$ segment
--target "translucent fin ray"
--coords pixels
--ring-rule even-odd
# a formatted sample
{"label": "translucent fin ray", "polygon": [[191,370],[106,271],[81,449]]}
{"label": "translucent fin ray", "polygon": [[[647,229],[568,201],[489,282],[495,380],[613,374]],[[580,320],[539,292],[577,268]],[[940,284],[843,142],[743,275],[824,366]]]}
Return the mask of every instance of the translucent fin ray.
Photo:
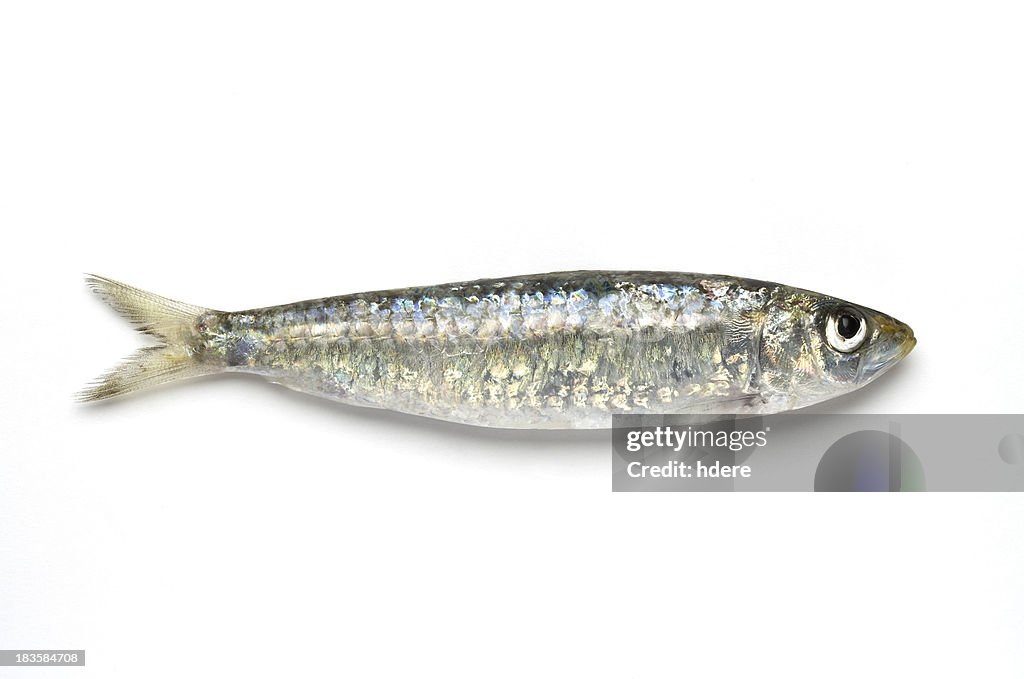
{"label": "translucent fin ray", "polygon": [[217,372],[221,369],[197,361],[195,350],[199,339],[196,333],[196,321],[199,316],[210,313],[209,309],[173,300],[101,276],[87,275],[86,280],[88,286],[139,330],[158,339],[161,345],[143,348],[95,380],[74,396],[77,401],[86,402],[106,399],[190,377]]}
{"label": "translucent fin ray", "polygon": [[81,402],[101,400],[118,396],[185,378],[207,373],[182,350],[170,347],[155,346],[141,349],[131,356],[102,375],[75,395],[75,399]]}
{"label": "translucent fin ray", "polygon": [[208,311],[204,308],[170,299],[103,277],[90,274],[86,276],[86,284],[114,309],[136,326],[138,330],[169,342],[179,342],[191,333],[192,324],[198,316]]}

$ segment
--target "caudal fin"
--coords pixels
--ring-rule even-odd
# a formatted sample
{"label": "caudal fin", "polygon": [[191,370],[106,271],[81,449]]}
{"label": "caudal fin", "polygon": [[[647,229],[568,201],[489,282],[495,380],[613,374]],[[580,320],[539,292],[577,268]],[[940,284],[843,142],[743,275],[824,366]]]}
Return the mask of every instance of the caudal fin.
{"label": "caudal fin", "polygon": [[197,361],[195,354],[198,339],[196,328],[197,318],[211,310],[162,297],[122,283],[95,275],[87,275],[86,281],[90,288],[141,331],[158,339],[160,345],[142,348],[123,362],[102,375],[74,396],[78,400],[84,402],[106,399],[177,380],[217,371]]}

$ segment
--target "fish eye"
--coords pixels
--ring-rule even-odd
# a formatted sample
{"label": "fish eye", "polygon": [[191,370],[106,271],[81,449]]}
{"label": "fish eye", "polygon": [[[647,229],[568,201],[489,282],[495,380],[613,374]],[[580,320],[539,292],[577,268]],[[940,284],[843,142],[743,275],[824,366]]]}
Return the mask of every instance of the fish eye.
{"label": "fish eye", "polygon": [[830,346],[837,351],[847,353],[857,350],[865,341],[867,334],[867,324],[863,316],[858,311],[848,308],[843,308],[830,313],[826,322],[826,338]]}

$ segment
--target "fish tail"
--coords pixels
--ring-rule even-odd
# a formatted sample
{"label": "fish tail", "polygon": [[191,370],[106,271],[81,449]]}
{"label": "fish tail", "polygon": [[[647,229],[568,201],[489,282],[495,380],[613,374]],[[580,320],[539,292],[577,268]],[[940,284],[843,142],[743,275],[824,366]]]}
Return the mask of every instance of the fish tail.
{"label": "fish tail", "polygon": [[202,317],[213,312],[208,309],[169,299],[119,282],[95,275],[87,275],[86,282],[89,287],[140,331],[156,338],[160,344],[143,348],[99,377],[75,395],[76,401],[87,402],[106,399],[170,382],[220,371],[218,367],[200,361],[201,340],[197,326]]}

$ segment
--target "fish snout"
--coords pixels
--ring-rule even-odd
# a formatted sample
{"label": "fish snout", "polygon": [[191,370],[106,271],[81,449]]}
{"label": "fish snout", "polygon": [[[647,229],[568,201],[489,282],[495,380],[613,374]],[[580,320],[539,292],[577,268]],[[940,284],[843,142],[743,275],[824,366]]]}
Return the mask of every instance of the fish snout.
{"label": "fish snout", "polygon": [[917,342],[913,331],[909,326],[894,319],[887,319],[879,323],[878,335],[868,348],[859,368],[859,383],[865,383],[871,381],[905,358],[913,350]]}

